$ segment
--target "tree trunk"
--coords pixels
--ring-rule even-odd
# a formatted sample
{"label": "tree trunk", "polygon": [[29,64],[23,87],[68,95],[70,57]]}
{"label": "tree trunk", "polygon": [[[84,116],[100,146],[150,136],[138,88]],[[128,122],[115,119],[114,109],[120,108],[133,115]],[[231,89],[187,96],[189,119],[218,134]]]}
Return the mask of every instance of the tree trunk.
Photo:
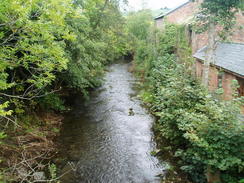
{"label": "tree trunk", "polygon": [[208,183],[221,183],[220,175],[220,171],[213,171],[211,167],[209,166],[208,165],[206,175]]}
{"label": "tree trunk", "polygon": [[216,27],[214,23],[212,21],[209,25],[208,34],[208,42],[206,55],[204,63],[203,73],[202,82],[205,87],[208,87],[209,81],[209,76],[210,64],[213,63],[214,63],[215,57],[215,50],[216,40],[215,42],[216,36]]}

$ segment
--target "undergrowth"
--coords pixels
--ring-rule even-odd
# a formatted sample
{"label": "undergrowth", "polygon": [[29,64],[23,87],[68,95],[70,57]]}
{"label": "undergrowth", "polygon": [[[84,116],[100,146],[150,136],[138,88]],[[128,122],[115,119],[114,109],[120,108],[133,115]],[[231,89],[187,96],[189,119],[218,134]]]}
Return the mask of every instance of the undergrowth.
{"label": "undergrowth", "polygon": [[[240,106],[243,105],[243,98],[238,98],[234,92],[232,101],[222,101],[221,92],[212,93],[202,86],[198,80],[192,74],[192,67],[193,61],[191,55],[192,54],[185,35],[185,28],[182,26],[170,25],[166,25],[164,31],[158,34],[159,39],[156,46],[157,50],[157,55],[153,55],[146,42],[138,47],[135,58],[135,62],[137,75],[143,74],[146,88],[141,93],[142,99],[149,105],[152,112],[158,119],[155,125],[155,129],[159,137],[167,139],[172,144],[174,156],[179,158],[179,164],[182,170],[188,174],[191,181],[198,183],[203,183],[207,182],[207,178],[216,177],[222,182],[227,183],[239,183],[244,181],[244,126],[240,116]],[[237,89],[237,82],[233,80],[233,89]]]}

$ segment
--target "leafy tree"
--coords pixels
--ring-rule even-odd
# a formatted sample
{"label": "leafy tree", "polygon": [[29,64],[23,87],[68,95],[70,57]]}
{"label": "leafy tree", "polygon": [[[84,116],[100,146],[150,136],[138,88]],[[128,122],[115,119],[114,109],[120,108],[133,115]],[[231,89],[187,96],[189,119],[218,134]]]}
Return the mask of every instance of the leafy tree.
{"label": "leafy tree", "polygon": [[155,52],[154,47],[152,44],[154,44],[153,40],[155,35],[151,34],[154,31],[153,26],[152,11],[147,9],[144,9],[137,12],[128,12],[130,13],[126,16],[127,24],[127,30],[129,33],[128,37],[130,38],[130,49],[133,56],[136,67],[135,69],[140,72],[138,72],[142,77],[148,73],[144,72],[150,67],[151,60],[153,56],[153,55],[147,53],[151,52]]}
{"label": "leafy tree", "polygon": [[121,14],[119,8],[119,2],[115,1],[102,1],[98,0],[96,1],[88,0],[81,3],[77,2],[74,5],[75,12],[67,17],[66,21],[69,28],[76,36],[75,41],[66,41],[66,50],[69,56],[68,70],[61,75],[61,79],[65,81],[65,85],[74,89],[81,90],[83,94],[87,94],[87,89],[92,88],[100,84],[102,75],[106,64],[112,62],[117,59],[125,53],[127,49],[126,46],[126,41],[124,32],[124,19]]}
{"label": "leafy tree", "polygon": [[[13,105],[19,100],[29,100],[46,95],[46,87],[50,85],[55,79],[55,74],[67,68],[67,64],[68,60],[64,48],[65,48],[64,39],[69,39],[71,36],[68,30],[65,26],[65,17],[71,10],[71,1],[61,1],[63,0],[47,1],[44,2],[40,0],[32,1],[10,0],[4,0],[0,2],[0,45],[1,49],[0,56],[1,63],[0,64],[1,76],[0,81],[1,85],[0,86],[2,101],[10,100]],[[57,8],[60,11],[56,11]]]}
{"label": "leafy tree", "polygon": [[[128,51],[128,33],[125,29],[125,19],[120,11],[120,5],[123,1],[115,0],[8,0],[0,0],[0,72],[0,141],[7,136],[8,140],[14,136],[8,130],[10,126],[8,122],[13,122],[20,132],[24,129],[26,118],[30,126],[36,126],[35,116],[37,112],[43,112],[51,110],[57,111],[61,111],[65,110],[65,104],[61,97],[64,90],[70,92],[82,92],[83,95],[87,95],[90,88],[93,88],[99,85],[106,66],[122,56]],[[2,173],[0,173],[0,183],[2,179]]]}
{"label": "leafy tree", "polygon": [[[126,41],[122,38],[126,36],[123,32],[124,29],[123,18],[119,9],[119,1],[87,0],[83,1],[59,0],[52,1],[48,0],[43,1],[41,0],[28,1],[16,0],[4,0],[0,2],[0,45],[1,49],[0,56],[1,61],[0,66],[1,73],[0,82],[0,95],[3,101],[9,101],[12,109],[14,105],[18,108],[24,108],[26,103],[30,103],[37,98],[44,97],[49,94],[61,90],[60,86],[66,86],[81,90],[86,93],[87,89],[99,85],[99,76],[103,73],[104,65],[118,58],[126,52]],[[24,110],[16,110],[19,112]],[[22,101],[26,100],[25,104]]]}
{"label": "leafy tree", "polygon": [[152,12],[149,10],[144,10],[146,9],[135,12],[130,12],[127,16],[127,24],[129,32],[133,35],[139,40],[147,40],[148,37],[150,32],[150,28],[153,23],[152,20]]}

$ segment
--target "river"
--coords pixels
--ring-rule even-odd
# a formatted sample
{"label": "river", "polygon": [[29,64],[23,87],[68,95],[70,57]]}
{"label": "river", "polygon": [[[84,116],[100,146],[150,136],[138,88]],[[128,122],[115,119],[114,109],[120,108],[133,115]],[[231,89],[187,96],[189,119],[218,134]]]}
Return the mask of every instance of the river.
{"label": "river", "polygon": [[74,110],[65,117],[63,128],[61,132],[62,155],[65,159],[63,167],[63,172],[69,169],[70,164],[76,167],[76,171],[63,176],[60,182],[67,183],[156,183],[160,182],[159,175],[165,170],[157,158],[152,156],[151,153],[155,148],[155,144],[153,136],[152,127],[154,119],[150,114],[147,109],[143,107],[141,102],[136,95],[136,91],[133,89],[137,81],[129,71],[128,73],[129,63],[118,63],[109,67],[109,70],[105,76],[103,85],[91,93],[89,102],[83,102],[76,98],[76,106]]}

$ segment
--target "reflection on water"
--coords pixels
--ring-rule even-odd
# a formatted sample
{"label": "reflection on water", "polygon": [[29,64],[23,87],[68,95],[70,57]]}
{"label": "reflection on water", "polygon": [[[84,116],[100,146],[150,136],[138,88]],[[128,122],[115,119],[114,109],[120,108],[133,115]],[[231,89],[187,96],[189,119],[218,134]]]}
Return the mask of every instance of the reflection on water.
{"label": "reflection on water", "polygon": [[150,153],[155,147],[153,140],[153,135],[151,129],[154,118],[141,106],[141,102],[134,96],[133,86],[136,81],[134,77],[128,71],[128,63],[115,64],[111,66],[109,71],[105,77],[105,81],[102,87],[98,89],[91,94],[91,100],[86,104],[77,98],[77,108],[66,117],[61,135],[62,147],[62,154],[66,159],[63,171],[68,170],[68,164],[73,162],[77,167],[76,172],[67,175],[62,178],[62,182],[67,183],[155,183],[160,182],[158,175],[162,173],[163,169],[156,158],[151,156]]}

